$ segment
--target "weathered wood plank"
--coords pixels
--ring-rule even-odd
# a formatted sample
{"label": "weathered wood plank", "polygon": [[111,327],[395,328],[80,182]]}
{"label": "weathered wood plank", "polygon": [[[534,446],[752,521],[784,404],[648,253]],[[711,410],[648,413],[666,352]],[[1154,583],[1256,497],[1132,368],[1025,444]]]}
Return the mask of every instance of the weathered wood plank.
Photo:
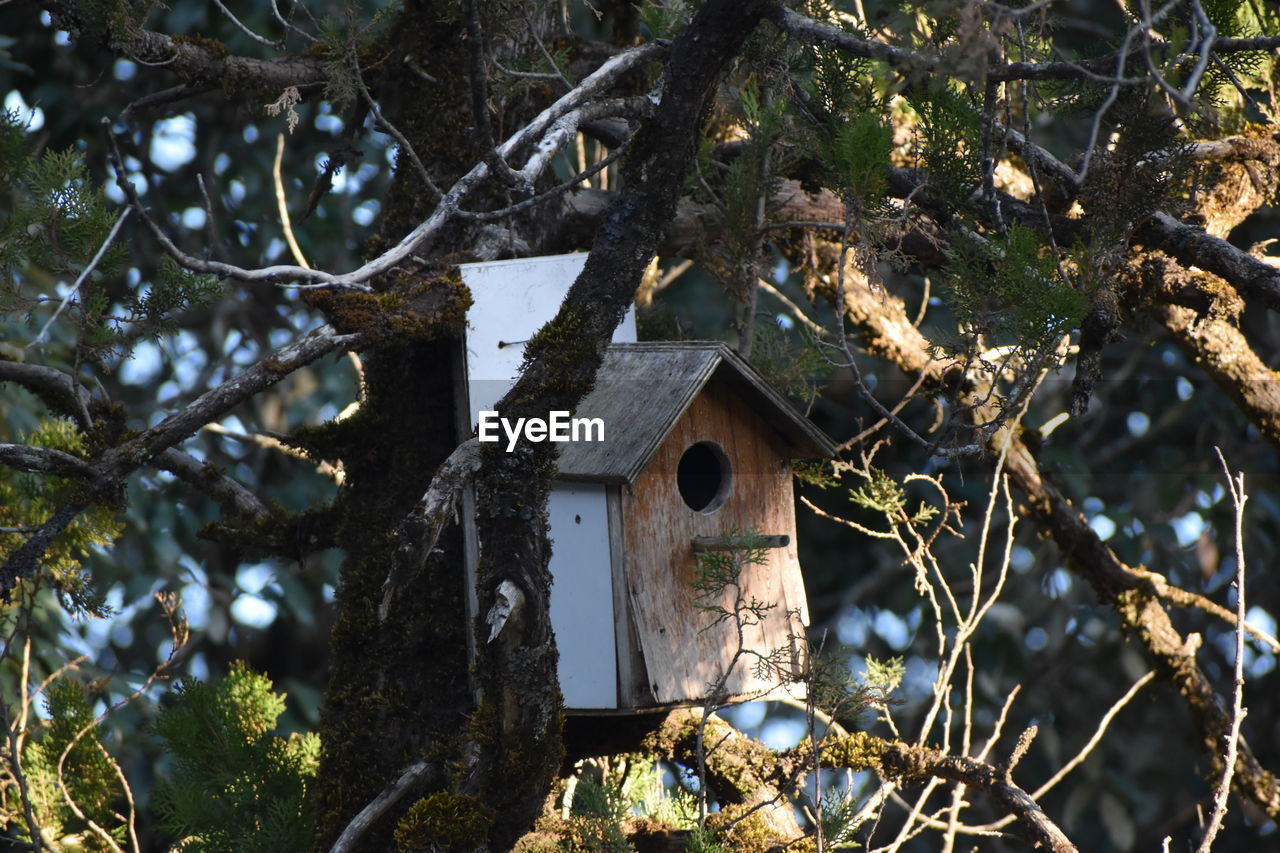
{"label": "weathered wood plank", "polygon": [[[631,487],[623,489],[629,594],[651,688],[659,704],[700,700],[721,674],[736,648],[736,629],[726,622],[712,627],[713,617],[695,605],[693,585],[697,565],[692,543],[698,537],[721,537],[749,530],[794,530],[794,509],[787,449],[780,435],[729,384],[713,380],[682,416]],[[807,620],[807,609],[794,542],[768,551],[764,565],[746,566],[741,579],[750,596],[774,605],[762,621],[744,628],[746,649],[764,656],[778,649],[794,650],[792,630]],[[680,458],[688,447],[703,440],[717,442],[730,460],[732,483],[726,500],[714,513],[690,510],[679,494],[675,479]],[[771,686],[752,674],[754,658],[749,655],[734,668],[725,684],[728,694],[739,695]],[[731,609],[732,593],[728,590],[715,603]]]}

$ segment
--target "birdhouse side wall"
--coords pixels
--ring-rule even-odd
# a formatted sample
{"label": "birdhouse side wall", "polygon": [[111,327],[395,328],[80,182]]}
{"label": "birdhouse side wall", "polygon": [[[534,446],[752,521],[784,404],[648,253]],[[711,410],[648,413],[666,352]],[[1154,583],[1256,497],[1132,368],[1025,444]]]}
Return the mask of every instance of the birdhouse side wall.
{"label": "birdhouse side wall", "polygon": [[572,710],[617,708],[617,659],[615,641],[614,575],[612,567],[607,487],[602,484],[580,483],[557,483],[548,499],[548,517],[552,550],[549,567],[553,580],[550,604],[550,615],[559,655],[558,671],[565,709]]}
{"label": "birdhouse side wall", "polygon": [[[701,700],[730,664],[737,645],[737,631],[731,620],[712,627],[715,616],[698,607],[694,593],[696,562],[693,546],[694,537],[716,537],[748,531],[791,537],[787,547],[768,549],[765,564],[748,566],[741,577],[746,598],[774,605],[762,623],[746,626],[745,645],[749,651],[766,655],[778,649],[793,650],[808,614],[795,543],[795,522],[790,461],[774,428],[731,389],[713,380],[686,410],[631,487],[623,489],[625,561],[629,598],[648,678],[649,701],[661,704]],[[713,512],[691,510],[682,497],[677,484],[677,468],[686,449],[699,442],[713,442],[721,447],[729,461],[731,482],[725,502]],[[772,683],[753,676],[755,658],[749,655],[733,666],[724,691],[731,696],[771,687]],[[733,610],[733,590],[727,590],[711,603]]]}

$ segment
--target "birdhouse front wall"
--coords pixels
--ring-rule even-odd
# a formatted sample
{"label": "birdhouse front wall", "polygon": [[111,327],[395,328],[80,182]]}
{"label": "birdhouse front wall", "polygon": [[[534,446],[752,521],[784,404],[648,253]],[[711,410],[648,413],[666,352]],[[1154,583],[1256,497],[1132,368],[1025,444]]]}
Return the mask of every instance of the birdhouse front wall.
{"label": "birdhouse front wall", "polygon": [[[747,566],[741,578],[746,597],[775,605],[761,623],[745,627],[745,648],[764,655],[781,648],[798,657],[798,638],[809,618],[795,542],[795,522],[790,459],[773,427],[740,396],[713,379],[682,415],[633,484],[622,488],[625,568],[629,602],[647,673],[647,684],[630,686],[633,704],[664,704],[702,700],[730,663],[737,645],[737,630],[731,620],[712,627],[715,617],[696,606],[694,587],[696,560],[693,544],[696,537],[720,537],[749,531],[790,537],[788,546],[768,549],[765,564]],[[726,491],[702,510],[691,508],[677,482],[681,459],[692,446],[699,444],[722,451],[729,468]],[[741,695],[772,686],[773,682],[753,676],[754,658],[746,656],[733,667],[724,690],[729,695]],[[728,589],[715,602],[732,612],[734,593]]]}

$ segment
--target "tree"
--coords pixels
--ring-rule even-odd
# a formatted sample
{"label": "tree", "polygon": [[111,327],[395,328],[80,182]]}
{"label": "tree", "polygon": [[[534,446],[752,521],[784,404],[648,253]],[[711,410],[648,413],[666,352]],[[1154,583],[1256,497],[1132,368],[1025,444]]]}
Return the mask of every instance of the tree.
{"label": "tree", "polygon": [[[268,686],[233,669],[253,721],[247,755],[285,754],[305,779],[316,849],[510,849],[541,813],[561,771],[563,723],[548,610],[546,496],[556,467],[553,445],[522,443],[513,453],[485,447],[454,432],[452,364],[469,297],[455,267],[462,261],[590,249],[584,270],[556,315],[526,346],[526,364],[499,408],[509,418],[572,409],[589,392],[606,343],[634,298],[649,329],[697,316],[683,285],[714,291],[722,331],[779,382],[802,390],[820,361],[836,372],[813,409],[848,457],[817,474],[807,503],[843,524],[868,563],[856,584],[842,577],[836,526],[815,517],[811,595],[854,616],[887,606],[902,615],[869,650],[906,651],[935,667],[924,702],[909,660],[901,689],[916,741],[885,733],[833,731],[788,753],[739,746],[726,732],[719,756],[707,757],[708,718],[666,720],[647,742],[664,757],[702,768],[726,815],[750,793],[726,755],[751,763],[750,787],[811,798],[812,831],[820,848],[838,841],[854,819],[806,791],[826,766],[873,771],[883,784],[854,805],[871,815],[902,785],[926,781],[919,807],[884,819],[904,839],[929,825],[919,817],[943,779],[951,801],[938,813],[946,846],[1008,810],[1022,833],[1053,850],[1106,838],[1127,848],[1140,833],[1197,835],[1184,813],[1228,785],[1239,802],[1228,828],[1240,840],[1280,813],[1280,782],[1264,727],[1275,719],[1273,586],[1256,578],[1274,550],[1270,493],[1280,416],[1269,350],[1280,276],[1266,255],[1278,166],[1275,54],[1280,21],[1259,3],[175,4],[170,10],[143,1],[7,5],[5,30],[29,37],[4,45],[8,90],[41,106],[44,126],[7,117],[2,147],[9,832],[39,849],[65,843],[40,828],[57,826],[107,847],[126,842],[133,820],[112,817],[114,788],[72,791],[66,786],[68,760],[90,779],[128,762],[132,736],[107,763],[95,704],[147,716],[150,684],[50,693],[45,734],[30,723],[30,686],[61,671],[75,633],[57,609],[105,615],[108,589],[128,607],[153,585],[211,590],[199,659],[217,674],[241,654],[304,689],[325,668],[318,767],[261,732],[280,713]],[[1012,770],[1046,775],[1132,679],[1106,664],[1152,667],[1170,698],[1123,726],[1140,745],[1122,768],[1126,788],[1029,795]],[[482,557],[475,590],[483,615],[503,582],[517,586],[523,609],[493,644],[477,638],[469,661],[462,551],[455,511],[462,489],[473,487]],[[228,603],[264,558],[294,562],[259,642],[238,642],[227,627]],[[889,714],[893,666],[806,708],[811,733],[826,708]],[[123,672],[156,672],[157,610],[133,616],[136,643],[114,643]],[[983,559],[941,534],[1007,538],[997,588],[1021,613],[983,586]],[[570,724],[575,757],[612,749]],[[783,332],[761,323],[763,299],[782,299]],[[991,755],[1008,714],[1031,725]],[[995,728],[986,750],[971,749],[972,721]],[[965,685],[963,745],[949,695]],[[966,786],[992,795],[962,820]],[[1239,680],[1254,679],[1240,738]],[[1232,529],[1236,556],[1220,561],[1216,537]],[[1234,470],[1249,468],[1251,521]],[[810,696],[827,696],[815,651]],[[1244,653],[1244,594],[1256,603]],[[114,660],[99,654],[84,666],[110,674]],[[191,681],[184,702],[216,701]]]}

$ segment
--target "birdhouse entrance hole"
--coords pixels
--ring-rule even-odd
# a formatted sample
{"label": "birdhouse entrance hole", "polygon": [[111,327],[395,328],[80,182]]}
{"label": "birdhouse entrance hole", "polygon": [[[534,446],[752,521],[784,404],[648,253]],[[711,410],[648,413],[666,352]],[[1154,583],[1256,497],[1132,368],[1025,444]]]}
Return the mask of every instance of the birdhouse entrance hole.
{"label": "birdhouse entrance hole", "polygon": [[729,494],[731,483],[731,471],[728,458],[723,449],[713,442],[705,441],[693,444],[681,456],[677,470],[677,485],[682,499],[693,510],[706,513],[714,512],[723,505]]}

